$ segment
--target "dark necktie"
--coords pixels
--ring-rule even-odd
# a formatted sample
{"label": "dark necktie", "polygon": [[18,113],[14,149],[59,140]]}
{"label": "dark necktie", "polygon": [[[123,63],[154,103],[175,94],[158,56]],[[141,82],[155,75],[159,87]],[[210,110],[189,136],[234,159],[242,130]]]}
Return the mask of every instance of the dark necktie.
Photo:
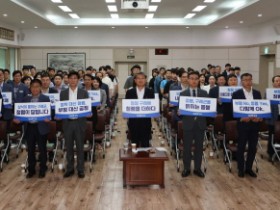
{"label": "dark necktie", "polygon": [[196,97],[196,92],[194,88],[193,90],[193,95],[192,93],[193,97]]}

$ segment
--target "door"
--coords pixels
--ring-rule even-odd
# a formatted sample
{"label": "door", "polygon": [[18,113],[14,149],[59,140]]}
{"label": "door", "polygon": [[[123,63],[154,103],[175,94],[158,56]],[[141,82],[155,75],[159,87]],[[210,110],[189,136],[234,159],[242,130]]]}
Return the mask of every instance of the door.
{"label": "door", "polygon": [[115,64],[116,70],[116,74],[118,78],[119,83],[118,87],[120,88],[118,90],[119,94],[119,98],[124,98],[125,96],[125,92],[124,87],[123,89],[126,80],[131,73],[130,69],[135,65],[137,64],[140,65],[141,69],[141,71],[147,74],[147,63],[127,63],[119,62]]}
{"label": "door", "polygon": [[269,61],[268,64],[268,87],[272,87],[272,78],[274,75],[274,70],[275,62],[273,61]]}

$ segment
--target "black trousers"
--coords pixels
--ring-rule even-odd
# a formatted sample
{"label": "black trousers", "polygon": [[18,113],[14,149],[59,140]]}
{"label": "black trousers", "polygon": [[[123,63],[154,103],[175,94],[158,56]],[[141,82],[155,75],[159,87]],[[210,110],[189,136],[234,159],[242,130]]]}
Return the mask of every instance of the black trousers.
{"label": "black trousers", "polygon": [[252,166],[254,161],[257,149],[258,137],[258,129],[254,128],[249,128],[252,126],[248,125],[243,124],[238,126],[238,148],[237,152],[238,170],[240,171],[244,171],[245,167],[244,169],[245,164],[244,155],[246,148],[247,143],[248,143],[248,147],[246,163],[246,170],[252,170]]}
{"label": "black trousers", "polygon": [[40,166],[40,170],[41,172],[45,172],[47,169],[47,164],[46,166],[47,158],[47,149],[46,145],[47,141],[47,135],[40,135],[37,124],[27,124],[26,134],[28,150],[28,171],[32,173],[35,173],[36,158],[35,156],[36,144],[38,145],[39,154]]}

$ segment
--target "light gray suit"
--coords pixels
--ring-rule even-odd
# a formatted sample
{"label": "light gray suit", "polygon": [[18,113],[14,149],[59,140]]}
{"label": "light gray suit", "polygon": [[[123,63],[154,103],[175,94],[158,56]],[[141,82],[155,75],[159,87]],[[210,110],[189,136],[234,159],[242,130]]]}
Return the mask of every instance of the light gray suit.
{"label": "light gray suit", "polygon": [[[74,140],[76,144],[77,156],[77,168],[78,172],[84,172],[84,142],[86,126],[86,118],[79,118],[75,120],[69,120],[67,119],[63,120],[63,130],[65,138],[65,143],[67,154],[66,153],[67,164],[66,171],[69,172],[74,170]],[[87,91],[78,88],[77,97],[77,99],[82,99],[89,98],[88,95]],[[60,100],[62,101],[69,100],[69,88],[60,92]]]}
{"label": "light gray suit", "polygon": [[[184,148],[183,155],[184,169],[188,171],[190,171],[191,159],[191,151],[193,140],[194,140],[195,147],[194,156],[194,169],[196,170],[200,170],[201,166],[203,150],[203,148],[204,132],[206,128],[206,118],[204,117],[187,116],[183,116],[183,142]],[[196,97],[208,97],[207,91],[197,88]],[[190,88],[186,89],[186,90],[181,92],[180,96],[191,96],[190,89]]]}

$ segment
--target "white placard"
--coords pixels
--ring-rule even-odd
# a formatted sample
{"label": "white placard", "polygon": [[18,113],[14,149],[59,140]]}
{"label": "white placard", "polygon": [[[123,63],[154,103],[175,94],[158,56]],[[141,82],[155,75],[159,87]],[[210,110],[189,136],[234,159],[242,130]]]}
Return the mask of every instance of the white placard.
{"label": "white placard", "polygon": [[217,99],[213,98],[200,97],[182,96],[180,96],[179,103],[179,111],[180,115],[194,116],[209,117],[215,117],[216,115]]}
{"label": "white placard", "polygon": [[160,116],[159,109],[159,100],[157,99],[123,99],[122,102],[122,107],[123,117],[126,118],[155,118]]}
{"label": "white placard", "polygon": [[55,102],[60,101],[60,94],[58,93],[45,93],[44,95],[48,96],[50,100],[51,105],[51,109],[55,109]]}
{"label": "white placard", "polygon": [[178,106],[179,102],[180,92],[181,94],[182,90],[170,90],[169,93],[169,103],[175,106]]}
{"label": "white placard", "polygon": [[50,120],[51,118],[51,106],[50,102],[39,102],[33,103],[35,102],[30,102],[28,103],[15,103],[14,108],[14,117],[22,122],[36,122],[43,121],[46,119]]}
{"label": "white placard", "polygon": [[271,101],[269,102],[272,104],[280,104],[280,88],[267,88],[266,91],[266,98]]}
{"label": "white placard", "polygon": [[221,101],[221,102],[226,103],[231,103],[232,99],[232,96],[233,92],[234,92],[242,88],[241,86],[219,86],[219,97]]}
{"label": "white placard", "polygon": [[55,117],[59,119],[76,119],[86,117],[91,115],[91,99],[87,98],[89,99],[83,99],[72,101],[59,101],[55,103]]}
{"label": "white placard", "polygon": [[100,106],[101,104],[101,94],[100,90],[89,90],[88,92],[89,98],[91,98],[92,107],[93,106]]}
{"label": "white placard", "polygon": [[237,99],[233,99],[233,116],[236,118],[250,117],[267,118],[271,118],[271,109],[269,100],[253,100]]}

